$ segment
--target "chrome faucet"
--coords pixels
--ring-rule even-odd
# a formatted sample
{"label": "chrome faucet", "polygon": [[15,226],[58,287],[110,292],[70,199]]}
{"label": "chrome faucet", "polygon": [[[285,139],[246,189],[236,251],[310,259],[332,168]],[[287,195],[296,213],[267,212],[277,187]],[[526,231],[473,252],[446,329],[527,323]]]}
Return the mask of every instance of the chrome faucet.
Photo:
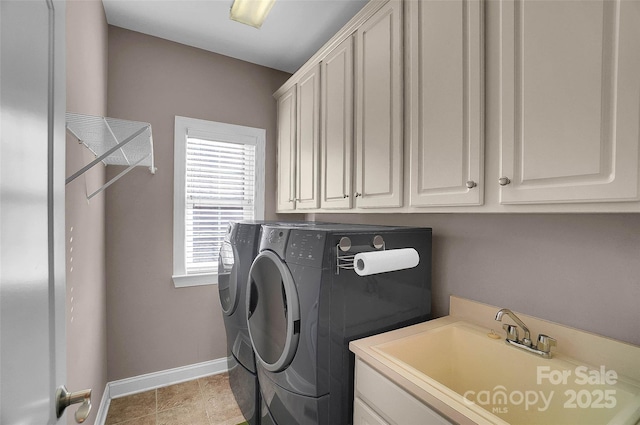
{"label": "chrome faucet", "polygon": [[[495,319],[497,321],[502,321],[502,316],[505,314],[511,318],[516,324],[522,328],[525,334],[523,340],[515,340],[518,342],[529,347],[531,346],[530,332],[528,328],[511,310],[507,309],[502,309],[497,312]],[[508,325],[504,324],[503,327],[509,333],[507,334],[512,334],[507,329]],[[518,334],[516,329],[515,336],[519,335]]]}
{"label": "chrome faucet", "polygon": [[507,334],[505,341],[508,345],[512,345],[516,347],[540,356],[544,358],[552,358],[551,346],[556,346],[557,342],[555,339],[541,333],[538,337],[536,346],[534,348],[530,336],[530,332],[527,326],[509,309],[502,309],[497,312],[494,320],[502,322],[503,314],[509,316],[517,325],[521,327],[524,332],[524,337],[519,339],[518,327],[504,323],[503,328]]}

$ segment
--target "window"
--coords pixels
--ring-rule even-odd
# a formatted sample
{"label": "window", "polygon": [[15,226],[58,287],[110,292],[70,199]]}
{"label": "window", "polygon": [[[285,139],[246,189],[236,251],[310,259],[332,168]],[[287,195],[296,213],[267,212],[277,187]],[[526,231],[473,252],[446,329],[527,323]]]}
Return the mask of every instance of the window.
{"label": "window", "polygon": [[265,130],[254,128],[175,116],[174,174],[174,249],[173,280],[176,287],[217,284],[218,255],[230,221],[255,220],[264,219],[264,190]]}

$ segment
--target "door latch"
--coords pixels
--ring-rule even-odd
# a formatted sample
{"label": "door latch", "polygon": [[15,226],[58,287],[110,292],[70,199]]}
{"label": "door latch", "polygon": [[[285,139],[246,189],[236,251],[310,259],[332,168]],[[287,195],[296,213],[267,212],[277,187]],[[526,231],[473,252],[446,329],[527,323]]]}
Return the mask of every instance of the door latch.
{"label": "door latch", "polygon": [[75,419],[77,423],[83,423],[87,418],[91,410],[91,394],[92,390],[88,389],[70,393],[63,384],[56,390],[56,412],[57,418],[61,417],[65,409],[72,404],[82,403],[82,404],[75,413]]}

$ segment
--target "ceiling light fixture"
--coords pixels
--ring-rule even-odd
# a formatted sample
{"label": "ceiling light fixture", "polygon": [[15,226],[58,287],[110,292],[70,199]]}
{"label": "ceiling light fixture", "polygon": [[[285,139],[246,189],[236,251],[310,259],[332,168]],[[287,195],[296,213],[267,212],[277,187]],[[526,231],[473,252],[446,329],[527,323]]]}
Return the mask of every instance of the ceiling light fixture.
{"label": "ceiling light fixture", "polygon": [[276,0],[235,0],[230,11],[230,19],[256,28],[260,28],[274,4]]}

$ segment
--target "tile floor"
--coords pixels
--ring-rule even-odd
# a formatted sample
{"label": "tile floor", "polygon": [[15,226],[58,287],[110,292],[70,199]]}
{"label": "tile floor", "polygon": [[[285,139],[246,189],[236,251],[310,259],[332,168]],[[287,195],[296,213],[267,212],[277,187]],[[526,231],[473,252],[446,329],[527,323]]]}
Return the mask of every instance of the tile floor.
{"label": "tile floor", "polygon": [[243,423],[245,419],[236,403],[229,385],[228,375],[224,373],[205,377],[190,381],[118,398],[112,399],[109,407],[105,425],[234,425]]}

